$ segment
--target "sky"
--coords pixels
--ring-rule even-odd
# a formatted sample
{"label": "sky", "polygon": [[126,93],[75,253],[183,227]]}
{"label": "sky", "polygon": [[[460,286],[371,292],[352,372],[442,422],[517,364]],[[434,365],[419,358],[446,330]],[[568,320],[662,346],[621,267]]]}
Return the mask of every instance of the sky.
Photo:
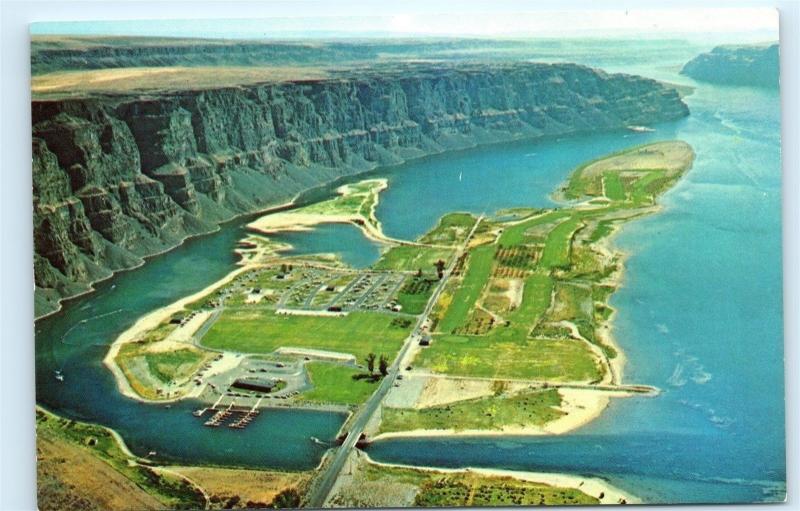
{"label": "sky", "polygon": [[[529,4],[512,4],[494,11],[484,3],[483,10],[457,8],[445,2],[438,2],[429,8],[396,8],[389,11],[370,9],[371,15],[346,16],[347,9],[309,9],[309,3],[300,2],[295,9],[276,9],[277,17],[256,16],[245,19],[220,19],[204,14],[205,19],[139,19],[115,21],[94,21],[44,22],[31,25],[31,34],[110,35],[128,35],[227,38],[242,39],[322,37],[405,37],[433,36],[440,37],[465,36],[492,37],[660,37],[683,36],[692,38],[717,37],[732,33],[747,34],[754,40],[778,39],[778,11],[772,8],[707,8],[633,9],[607,8],[603,9],[531,10]],[[144,10],[145,15],[159,10]],[[227,13],[242,12],[231,8]]]}

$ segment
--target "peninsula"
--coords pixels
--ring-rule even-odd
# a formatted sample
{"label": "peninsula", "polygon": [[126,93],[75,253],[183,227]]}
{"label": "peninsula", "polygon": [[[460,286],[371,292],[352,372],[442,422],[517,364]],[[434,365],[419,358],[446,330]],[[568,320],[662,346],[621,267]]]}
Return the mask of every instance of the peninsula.
{"label": "peninsula", "polygon": [[[547,503],[632,502],[634,497],[599,483],[546,474],[431,474],[407,467],[381,467],[358,455],[354,449],[390,436],[562,434],[582,426],[603,412],[610,398],[657,395],[659,389],[623,382],[624,354],[611,335],[614,310],[607,301],[621,283],[624,256],[612,249],[608,240],[624,223],[659,210],[658,199],[692,167],[694,150],[683,141],[664,141],[626,149],[579,166],[555,194],[562,204],[553,209],[515,209],[492,216],[455,212],[443,216],[435,227],[416,240],[396,240],[384,235],[374,210],[387,181],[375,179],[344,185],[331,200],[264,216],[250,225],[251,233],[239,244],[240,267],[207,289],[142,318],[115,341],[105,361],[116,376],[120,390],[134,399],[164,403],[191,397],[204,403],[197,411],[198,426],[244,428],[268,407],[322,408],[349,412],[337,443],[306,488],[302,502],[317,507],[326,504],[368,505],[353,498],[364,479],[340,476],[346,463],[356,463],[371,481],[378,476],[392,484],[414,480],[412,498],[384,504],[460,505],[460,501],[436,499],[443,485],[484,487],[490,495],[494,477],[515,477],[530,495]],[[287,256],[269,234],[283,229],[309,228],[323,222],[351,222],[386,248],[371,268],[353,269],[329,254]],[[544,495],[541,485],[578,487],[583,489]]]}

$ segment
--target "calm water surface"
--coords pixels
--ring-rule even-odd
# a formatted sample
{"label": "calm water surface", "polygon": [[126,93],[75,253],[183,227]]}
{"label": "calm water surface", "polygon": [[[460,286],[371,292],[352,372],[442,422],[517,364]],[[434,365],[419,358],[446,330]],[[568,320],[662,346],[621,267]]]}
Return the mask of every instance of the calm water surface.
{"label": "calm water surface", "polygon": [[[653,134],[624,132],[502,145],[432,157],[373,173],[390,178],[390,188],[382,194],[378,214],[388,235],[412,239],[431,227],[443,213],[456,210],[489,213],[512,206],[552,206],[549,195],[577,164],[630,145],[675,137],[691,142],[698,156],[693,169],[664,199],[662,213],[627,224],[615,244],[631,255],[626,264],[625,285],[611,300],[619,312],[615,326],[617,339],[629,357],[624,380],[658,386],[664,391],[659,397],[616,400],[599,420],[571,435],[555,438],[393,440],[375,443],[368,452],[377,460],[451,467],[480,466],[590,474],[604,477],[649,501],[718,502],[771,499],[781,495],[785,478],[781,307],[779,98],[776,92],[702,85],[686,100],[693,114],[687,119],[659,127]],[[208,285],[231,270],[235,261],[231,250],[242,234],[243,221],[238,221],[99,285],[96,293],[68,302],[64,311],[37,323],[37,400],[58,413],[115,427],[137,453],[156,449],[161,457],[175,460],[299,468],[315,466],[325,449],[309,438],[332,438],[344,419],[340,414],[296,411],[267,412],[242,433],[205,428],[189,413],[193,403],[165,407],[138,404],[117,394],[111,374],[100,364],[110,342],[139,316]],[[380,250],[350,226],[330,225],[309,232],[280,235],[295,246],[294,253],[335,252],[354,266],[368,266]],[[572,60],[686,83],[671,66],[646,64],[635,58],[604,56],[601,63],[589,52],[568,56]],[[670,55],[675,62],[687,61],[696,51],[692,48],[675,48]],[[53,377],[54,369],[63,369],[67,381],[60,385]],[[327,197],[333,186],[311,192],[308,197]]]}

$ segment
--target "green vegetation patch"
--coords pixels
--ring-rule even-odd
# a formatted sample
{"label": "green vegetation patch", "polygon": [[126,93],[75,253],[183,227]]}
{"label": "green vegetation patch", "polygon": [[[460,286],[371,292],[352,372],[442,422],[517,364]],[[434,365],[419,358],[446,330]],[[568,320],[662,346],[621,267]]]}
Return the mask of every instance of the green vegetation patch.
{"label": "green vegetation patch", "polygon": [[355,405],[363,403],[378,387],[380,380],[372,378],[363,371],[356,368],[337,364],[321,362],[313,362],[306,364],[314,388],[301,396],[303,400],[338,404]]}
{"label": "green vegetation patch", "polygon": [[539,426],[558,418],[565,413],[558,409],[561,403],[561,397],[556,389],[548,389],[507,396],[487,397],[421,409],[409,409],[383,408],[380,432],[410,431],[415,430],[441,430],[451,429],[464,430],[475,429],[488,430],[512,427]]}
{"label": "green vegetation patch", "polygon": [[451,213],[442,217],[436,227],[421,237],[419,241],[423,243],[439,245],[448,245],[457,246],[463,243],[476,222],[477,218],[468,213]]}
{"label": "green vegetation patch", "polygon": [[606,198],[616,201],[622,201],[626,199],[625,189],[618,173],[613,172],[609,172],[604,175],[604,190]]}
{"label": "green vegetation patch", "polygon": [[354,312],[340,317],[321,316],[279,315],[266,311],[226,310],[203,338],[202,343],[210,348],[247,353],[270,353],[281,347],[292,347],[323,350],[354,354],[359,361],[371,352],[393,358],[410,332],[410,328],[401,327],[391,321],[396,317],[390,314],[367,312]]}
{"label": "green vegetation patch", "polygon": [[176,387],[186,384],[194,376],[201,366],[214,355],[189,345],[176,349],[161,351],[153,351],[148,343],[135,342],[124,344],[121,348],[115,360],[125,376],[133,390],[139,395],[147,399],[157,399],[167,397],[161,394],[167,386]]}
{"label": "green vegetation patch", "polygon": [[415,506],[426,507],[451,507],[474,506],[478,507],[552,505],[587,505],[598,504],[599,500],[577,489],[553,487],[545,484],[522,481],[512,478],[493,478],[476,475],[465,476],[460,474],[438,477],[422,485],[415,501]]}
{"label": "green vegetation patch", "polygon": [[599,500],[576,489],[560,488],[540,483],[524,481],[509,477],[490,476],[471,472],[457,472],[445,474],[439,472],[400,467],[389,467],[366,463],[359,467],[358,476],[373,484],[363,488],[373,490],[377,486],[389,490],[399,484],[418,486],[418,491],[413,505],[423,507],[497,506],[528,505],[598,504]]}
{"label": "green vegetation patch", "polygon": [[424,275],[422,276],[415,276],[408,280],[403,286],[397,296],[397,303],[402,306],[403,312],[411,314],[421,314],[424,310],[437,282],[434,278]]}
{"label": "green vegetation patch", "polygon": [[[563,192],[568,199],[576,199],[588,196],[601,196],[605,188],[605,196],[612,200],[624,200],[630,194],[636,203],[652,203],[653,197],[661,193],[674,183],[684,171],[691,166],[694,156],[691,146],[681,141],[667,141],[638,146],[596,159],[578,167],[572,174]],[[638,174],[638,179],[626,179],[623,174]]]}
{"label": "green vegetation patch", "polygon": [[546,243],[542,253],[540,264],[543,268],[568,267],[570,263],[570,250],[573,237],[577,230],[583,226],[583,222],[580,214],[576,214],[562,222],[551,231],[547,237]]}
{"label": "green vegetation patch", "polygon": [[510,225],[506,225],[499,239],[498,244],[504,247],[508,247],[520,245],[530,241],[527,236],[528,231],[559,220],[570,215],[569,210],[554,210]]}
{"label": "green vegetation patch", "polygon": [[584,342],[573,340],[532,339],[516,334],[505,338],[504,327],[497,327],[490,336],[475,336],[437,335],[430,346],[422,350],[415,360],[415,365],[425,367],[438,373],[463,376],[508,379],[525,379],[555,381],[594,381],[602,376],[601,369],[593,353]]}
{"label": "green vegetation patch", "polygon": [[375,263],[374,268],[381,270],[412,271],[416,271],[421,270],[426,273],[436,273],[435,264],[439,259],[448,262],[453,253],[453,249],[441,248],[435,248],[412,245],[401,245],[392,247],[381,255],[381,258]]}
{"label": "green vegetation patch", "polygon": [[491,272],[496,245],[488,245],[475,248],[470,252],[466,273],[461,284],[456,290],[439,324],[439,330],[443,332],[451,332],[465,324],[469,316],[470,311],[474,306]]}

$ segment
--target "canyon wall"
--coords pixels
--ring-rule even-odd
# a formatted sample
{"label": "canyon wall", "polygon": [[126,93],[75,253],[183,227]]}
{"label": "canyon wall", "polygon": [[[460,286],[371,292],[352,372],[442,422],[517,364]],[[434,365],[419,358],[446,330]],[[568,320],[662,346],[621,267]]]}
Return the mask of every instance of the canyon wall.
{"label": "canyon wall", "polygon": [[323,80],[289,82],[243,87],[128,96],[120,95],[34,101],[32,105],[36,316],[56,310],[60,299],[89,290],[92,283],[118,270],[141,264],[144,257],[174,247],[186,237],[214,230],[220,221],[288,201],[301,190],[344,176],[442,151],[517,139],[621,129],[629,125],[647,125],[688,116],[688,110],[675,91],[649,79],[626,75],[613,75],[572,64],[508,64],[500,65],[416,65],[349,72]]}
{"label": "canyon wall", "polygon": [[685,64],[680,73],[698,80],[726,85],[742,85],[764,87],[779,87],[779,47],[777,43],[769,46],[717,46],[710,52],[701,54]]}

